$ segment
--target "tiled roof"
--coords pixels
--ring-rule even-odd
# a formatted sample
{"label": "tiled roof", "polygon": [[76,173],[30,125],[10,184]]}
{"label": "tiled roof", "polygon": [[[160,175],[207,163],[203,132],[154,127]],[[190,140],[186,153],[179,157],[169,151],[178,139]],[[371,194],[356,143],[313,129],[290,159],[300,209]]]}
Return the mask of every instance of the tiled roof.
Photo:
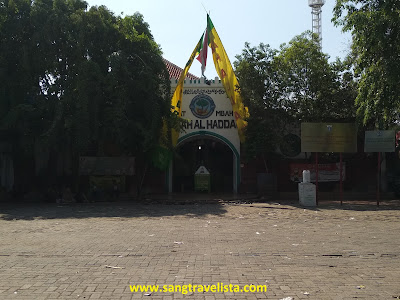
{"label": "tiled roof", "polygon": [[[170,75],[170,79],[174,78],[177,79],[178,79],[181,74],[181,73],[183,70],[183,69],[172,63],[164,58],[163,59],[165,64]],[[200,79],[200,78],[190,73],[187,73],[186,79],[192,79],[190,80]]]}

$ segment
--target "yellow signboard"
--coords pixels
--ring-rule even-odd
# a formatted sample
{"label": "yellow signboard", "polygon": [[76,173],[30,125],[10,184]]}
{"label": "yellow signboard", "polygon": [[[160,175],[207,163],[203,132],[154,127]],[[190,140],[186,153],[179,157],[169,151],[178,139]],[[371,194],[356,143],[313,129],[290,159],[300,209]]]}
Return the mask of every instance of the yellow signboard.
{"label": "yellow signboard", "polygon": [[301,152],[336,152],[340,153],[347,152],[357,152],[357,129],[355,123],[301,123]]}

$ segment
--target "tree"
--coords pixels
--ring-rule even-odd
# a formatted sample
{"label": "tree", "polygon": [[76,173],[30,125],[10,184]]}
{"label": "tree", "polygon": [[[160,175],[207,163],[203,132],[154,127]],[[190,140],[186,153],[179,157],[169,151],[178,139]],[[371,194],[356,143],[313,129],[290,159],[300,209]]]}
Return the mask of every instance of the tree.
{"label": "tree", "polygon": [[276,84],[275,88],[279,101],[293,121],[300,122],[321,122],[348,119],[353,117],[353,103],[354,99],[340,99],[336,96],[342,89],[341,84],[342,80],[349,77],[343,77],[345,70],[345,65],[338,61],[332,64],[328,62],[328,56],[322,52],[317,39],[309,31],[293,38],[288,44],[282,44],[279,54],[274,59],[275,80]]}
{"label": "tree", "polygon": [[273,50],[267,45],[261,44],[257,47],[252,48],[247,44],[235,63],[236,69],[241,86],[241,94],[245,103],[249,107],[250,115],[246,132],[246,139],[245,148],[251,156],[268,152],[274,152],[281,141],[281,137],[288,133],[301,122],[316,122],[347,121],[354,120],[355,113],[354,109],[355,87],[354,81],[347,64],[339,61],[328,63],[328,56],[321,51],[318,41],[309,31],[294,38],[287,44],[283,44],[279,50]]}
{"label": "tree", "polygon": [[37,144],[53,153],[63,152],[72,158],[76,175],[79,154],[105,155],[105,144],[115,144],[119,154],[137,156],[139,161],[147,161],[153,148],[157,147],[162,117],[170,118],[170,83],[168,73],[162,59],[160,46],[155,42],[148,25],[141,14],[122,17],[116,16],[104,6],[87,8],[87,3],[80,0],[7,0],[0,3],[0,75],[1,79],[0,128],[15,135],[14,147],[16,152],[15,162],[22,159],[22,149],[26,150],[24,156],[31,156],[34,148]]}
{"label": "tree", "polygon": [[400,101],[400,54],[400,2],[395,0],[337,0],[334,10],[333,22],[338,26],[343,26],[343,31],[351,31],[353,42],[350,58],[354,64],[354,71],[359,80],[359,86],[356,101],[357,111],[364,124],[373,127],[383,129],[387,128],[399,121]]}
{"label": "tree", "polygon": [[250,47],[250,44],[246,43],[241,55],[236,56],[237,61],[234,62],[235,68],[235,73],[237,74],[240,84],[240,92],[245,105],[249,108],[250,115],[246,129],[246,142],[244,144],[247,156],[253,157],[260,153],[264,153],[274,151],[280,135],[279,124],[283,121],[285,113],[278,101],[276,96],[274,87],[275,83],[273,61],[277,52],[269,47],[271,46],[260,43],[259,47]]}

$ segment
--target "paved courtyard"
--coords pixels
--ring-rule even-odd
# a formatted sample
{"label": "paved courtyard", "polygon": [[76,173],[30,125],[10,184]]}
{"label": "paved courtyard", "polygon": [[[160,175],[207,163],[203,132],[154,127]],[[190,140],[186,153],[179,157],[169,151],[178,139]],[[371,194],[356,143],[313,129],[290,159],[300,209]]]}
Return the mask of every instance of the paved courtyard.
{"label": "paved courtyard", "polygon": [[[366,204],[355,205],[323,204],[315,209],[305,209],[294,203],[241,203],[189,204],[183,205],[155,203],[147,205],[124,202],[113,203],[53,204],[0,204],[0,299],[215,299],[396,299],[400,299],[400,203],[384,203],[379,207]],[[268,289],[266,293],[214,293],[210,292],[185,294],[168,292],[145,293],[141,292],[131,293],[129,284],[165,285],[200,284],[206,285],[218,283],[241,285],[267,285]]]}

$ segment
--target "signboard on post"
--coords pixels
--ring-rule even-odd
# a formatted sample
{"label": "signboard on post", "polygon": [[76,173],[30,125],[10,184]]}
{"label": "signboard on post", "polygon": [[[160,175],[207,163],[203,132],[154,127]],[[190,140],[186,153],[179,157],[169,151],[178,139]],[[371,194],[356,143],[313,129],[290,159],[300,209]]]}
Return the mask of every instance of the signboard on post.
{"label": "signboard on post", "polygon": [[355,123],[301,123],[301,152],[336,152],[340,153],[347,152],[352,153],[357,151],[357,129]]}
{"label": "signboard on post", "polygon": [[318,158],[318,152],[335,152],[340,153],[339,173],[340,189],[340,201],[342,205],[342,189],[343,173],[342,153],[346,152],[350,153],[357,152],[357,128],[355,123],[301,123],[301,152],[315,152],[316,180],[316,202],[318,205],[318,181],[319,177]]}
{"label": "signboard on post", "polygon": [[135,175],[135,157],[89,157],[81,156],[79,163],[79,175],[98,175],[102,176],[106,175],[119,176],[130,176]]}
{"label": "signboard on post", "polygon": [[395,136],[395,132],[390,130],[386,131],[382,131],[377,130],[377,131],[365,131],[365,137],[364,152],[378,152],[377,180],[377,206],[379,206],[380,196],[380,187],[381,165],[381,152],[395,152],[395,142],[396,144]]}
{"label": "signboard on post", "polygon": [[365,134],[364,152],[395,152],[395,132],[391,130],[382,131],[376,130],[378,131],[366,131]]}

